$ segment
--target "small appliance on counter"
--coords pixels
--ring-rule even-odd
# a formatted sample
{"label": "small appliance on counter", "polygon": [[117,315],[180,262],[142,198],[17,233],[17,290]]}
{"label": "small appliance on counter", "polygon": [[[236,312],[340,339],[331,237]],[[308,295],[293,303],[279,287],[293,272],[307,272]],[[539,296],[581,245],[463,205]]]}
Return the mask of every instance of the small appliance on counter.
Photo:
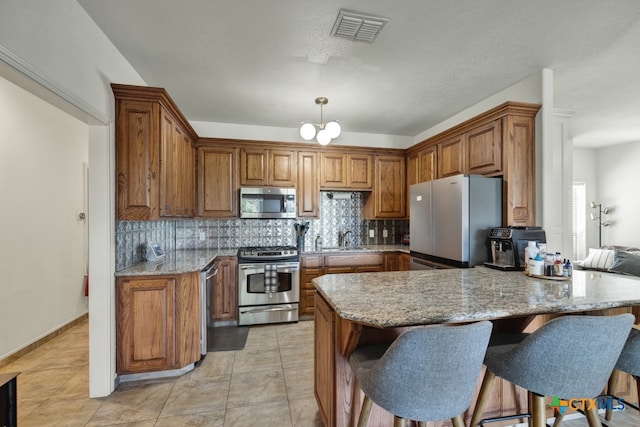
{"label": "small appliance on counter", "polygon": [[404,233],[402,236],[402,244],[405,245],[409,245],[410,243],[410,234],[408,233]]}
{"label": "small appliance on counter", "polygon": [[505,271],[513,271],[524,270],[524,258],[525,248],[530,240],[539,243],[546,243],[546,235],[542,227],[536,226],[512,226],[510,227],[499,227],[491,229],[487,238],[487,243],[490,261],[483,263],[488,267]]}

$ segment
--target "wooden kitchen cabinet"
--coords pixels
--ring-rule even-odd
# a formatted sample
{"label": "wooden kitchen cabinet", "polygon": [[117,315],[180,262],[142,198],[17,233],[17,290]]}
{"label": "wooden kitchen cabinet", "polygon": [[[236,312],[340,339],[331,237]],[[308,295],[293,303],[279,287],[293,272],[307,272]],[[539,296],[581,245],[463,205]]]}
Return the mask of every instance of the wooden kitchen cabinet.
{"label": "wooden kitchen cabinet", "polygon": [[438,149],[434,162],[437,166],[438,178],[464,173],[481,174],[487,176],[501,176],[503,183],[503,226],[518,226],[535,225],[535,117],[541,105],[516,102],[506,102],[407,149],[408,167],[412,169],[407,173],[407,180],[421,179],[420,173],[425,173],[427,167],[420,164],[418,159],[420,154],[428,149]]}
{"label": "wooden kitchen cabinet", "polygon": [[212,218],[238,218],[238,202],[237,169],[236,164],[237,150],[233,148],[220,148],[212,146],[200,146],[197,150],[198,173],[197,186],[198,197],[197,210],[198,216]]}
{"label": "wooden kitchen cabinet", "polygon": [[334,389],[335,367],[334,359],[335,349],[334,344],[336,341],[335,337],[337,333],[335,312],[321,296],[315,299],[314,322],[314,385],[316,401],[319,407],[320,413],[323,419],[323,425],[328,426],[335,425],[335,406],[333,403],[335,391]]}
{"label": "wooden kitchen cabinet", "polygon": [[189,124],[184,118],[164,89],[112,84],[116,105],[116,167],[117,187],[116,192],[117,220],[155,220],[161,217],[190,217],[194,216],[195,192],[186,190],[195,188],[195,177],[193,164],[194,142],[197,136]]}
{"label": "wooden kitchen cabinet", "polygon": [[324,189],[370,190],[372,186],[373,167],[372,156],[368,154],[355,154],[335,152],[320,153],[320,186]]}
{"label": "wooden kitchen cabinet", "polygon": [[193,141],[165,109],[161,109],[161,133],[160,180],[160,217],[193,217],[195,213],[195,150]]}
{"label": "wooden kitchen cabinet", "polygon": [[200,317],[199,272],[178,275],[154,276],[134,276],[118,277],[117,282],[116,321],[117,334],[116,349],[116,370],[118,374],[129,374],[182,368],[200,359]]}
{"label": "wooden kitchen cabinet", "polygon": [[346,155],[342,153],[320,153],[320,187],[324,189],[328,188],[331,189],[344,189],[347,184],[347,170]]}
{"label": "wooden kitchen cabinet", "polygon": [[410,268],[410,255],[406,253],[402,252],[385,252],[385,271],[408,271]]}
{"label": "wooden kitchen cabinet", "polygon": [[318,176],[318,153],[309,151],[305,152],[298,152],[298,173],[297,196],[297,213],[298,217],[319,217],[319,212],[320,198]]}
{"label": "wooden kitchen cabinet", "polygon": [[465,163],[466,155],[464,147],[464,140],[463,135],[457,135],[437,145],[438,169],[438,178],[441,178],[466,173],[466,168]]}
{"label": "wooden kitchen cabinet", "polygon": [[212,321],[234,321],[238,319],[238,306],[237,302],[238,298],[237,291],[237,257],[217,257],[215,263],[218,271],[212,286],[211,298],[210,302]]}
{"label": "wooden kitchen cabinet", "polygon": [[278,150],[255,148],[242,148],[240,151],[240,184],[243,186],[266,186],[289,187],[295,187],[297,182],[297,152],[290,150]]}
{"label": "wooden kitchen cabinet", "polygon": [[300,294],[299,315],[309,315],[314,313],[314,302],[316,290],[311,280],[324,274],[323,257],[314,255],[301,256],[300,285]]}
{"label": "wooden kitchen cabinet", "polygon": [[472,174],[481,174],[485,175],[500,172],[502,169],[502,119],[497,119],[473,129],[464,134],[465,141],[467,173]]}
{"label": "wooden kitchen cabinet", "polygon": [[399,256],[399,271],[408,271],[410,270],[411,258],[410,254],[406,253],[400,253]]}
{"label": "wooden kitchen cabinet", "polygon": [[369,219],[390,218],[404,218],[406,214],[407,202],[406,203],[405,164],[405,160],[404,156],[376,155],[374,160],[375,180],[373,190],[365,202],[365,218]]}
{"label": "wooden kitchen cabinet", "polygon": [[301,315],[305,314],[309,315],[314,313],[314,303],[316,291],[311,279],[327,274],[339,274],[373,272],[380,272],[385,271],[385,257],[383,253],[356,253],[352,252],[344,253],[332,253],[324,255],[303,255],[301,258],[300,281],[300,302],[299,311]]}
{"label": "wooden kitchen cabinet", "polygon": [[409,186],[417,183],[429,181],[437,179],[438,175],[437,162],[437,146],[431,146],[407,157],[407,185]]}

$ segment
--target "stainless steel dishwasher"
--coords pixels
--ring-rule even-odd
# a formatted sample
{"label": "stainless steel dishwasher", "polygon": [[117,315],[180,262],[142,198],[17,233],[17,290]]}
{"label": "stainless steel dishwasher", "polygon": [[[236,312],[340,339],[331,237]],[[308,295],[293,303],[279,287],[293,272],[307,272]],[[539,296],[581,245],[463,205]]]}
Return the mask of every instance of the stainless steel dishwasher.
{"label": "stainless steel dishwasher", "polygon": [[211,291],[213,278],[218,274],[218,269],[215,260],[208,264],[201,272],[200,283],[200,299],[201,313],[200,336],[200,345],[201,361],[206,356],[207,352],[208,328],[211,321]]}

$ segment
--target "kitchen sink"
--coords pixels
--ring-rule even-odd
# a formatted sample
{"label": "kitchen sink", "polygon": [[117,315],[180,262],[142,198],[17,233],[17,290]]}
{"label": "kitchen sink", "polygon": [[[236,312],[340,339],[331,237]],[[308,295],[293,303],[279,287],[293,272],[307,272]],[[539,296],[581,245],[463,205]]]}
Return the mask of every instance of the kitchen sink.
{"label": "kitchen sink", "polygon": [[324,247],[323,246],[322,251],[328,251],[326,252],[335,251],[369,251],[370,249],[359,246],[348,246],[345,248],[339,247],[335,246],[337,247]]}

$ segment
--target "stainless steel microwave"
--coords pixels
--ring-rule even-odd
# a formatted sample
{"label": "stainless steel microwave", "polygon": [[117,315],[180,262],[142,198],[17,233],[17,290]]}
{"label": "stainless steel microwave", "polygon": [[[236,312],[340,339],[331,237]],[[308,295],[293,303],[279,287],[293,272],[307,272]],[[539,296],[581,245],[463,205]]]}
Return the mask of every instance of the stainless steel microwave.
{"label": "stainless steel microwave", "polygon": [[240,218],[257,218],[261,219],[266,218],[296,218],[296,188],[261,187],[242,187],[240,190]]}

